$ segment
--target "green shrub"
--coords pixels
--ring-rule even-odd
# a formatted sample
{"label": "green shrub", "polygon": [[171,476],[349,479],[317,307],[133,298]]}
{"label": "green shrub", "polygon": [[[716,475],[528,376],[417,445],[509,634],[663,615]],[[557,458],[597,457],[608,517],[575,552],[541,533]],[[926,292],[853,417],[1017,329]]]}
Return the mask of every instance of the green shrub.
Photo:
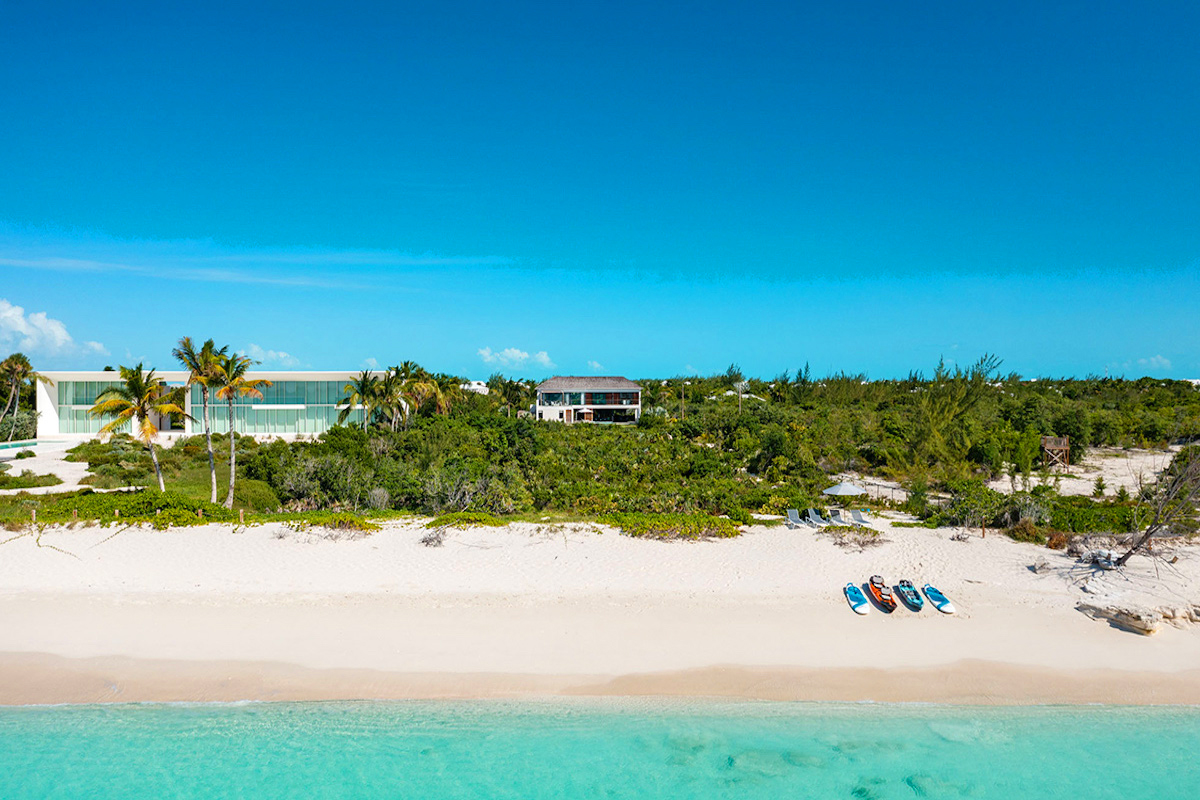
{"label": "green shrub", "polygon": [[929,486],[925,478],[917,477],[910,482],[907,487],[908,496],[901,508],[916,517],[926,517],[930,511],[930,507],[928,495],[929,491]]}
{"label": "green shrub", "polygon": [[740,529],[730,520],[704,514],[679,514],[616,513],[603,516],[600,521],[618,528],[628,536],[664,539],[732,538],[741,535]]}
{"label": "green shrub", "polygon": [[274,512],[280,510],[281,504],[273,489],[266,482],[247,478],[240,478],[235,485],[235,505],[259,512]]}
{"label": "green shrub", "polygon": [[1048,537],[1046,533],[1041,530],[1029,518],[1024,518],[1004,532],[1015,541],[1031,543],[1044,544],[1048,542]]}
{"label": "green shrub", "polygon": [[312,527],[317,527],[332,530],[370,532],[379,531],[382,527],[352,512],[313,511],[300,513],[274,516],[267,518],[272,521],[281,519],[285,525],[299,532],[305,531]]}
{"label": "green shrub", "polygon": [[1136,509],[1134,505],[1122,503],[1118,501],[1097,501],[1084,497],[1056,497],[1051,507],[1050,520],[1050,527],[1059,531],[1078,533],[1127,533],[1136,530]]}
{"label": "green shrub", "polygon": [[59,477],[51,474],[39,475],[29,470],[25,470],[19,475],[13,476],[0,472],[0,489],[25,489],[38,487],[59,485],[63,482]]}
{"label": "green shrub", "polygon": [[730,509],[727,513],[729,519],[741,525],[753,525],[755,521],[750,512],[745,509],[738,507]]}
{"label": "green shrub", "polygon": [[234,521],[237,517],[236,513],[221,506],[193,499],[172,491],[142,490],[99,493],[87,489],[82,491],[52,496],[44,502],[39,511],[39,521],[62,523],[74,519],[73,512],[78,512],[78,519],[109,524],[116,522],[153,522],[164,514],[169,516],[170,524],[187,525]]}
{"label": "green shrub", "polygon": [[36,457],[36,453],[32,450],[25,449],[20,451],[16,454],[15,459],[19,460],[24,459]]}
{"label": "green shrub", "polygon": [[495,527],[505,525],[504,521],[491,514],[484,512],[454,512],[440,515],[425,524],[427,528],[452,527],[462,528],[480,526]]}
{"label": "green shrub", "polygon": [[860,534],[868,536],[880,536],[879,531],[873,529],[865,528],[849,525],[832,524],[824,526],[818,530],[818,533],[839,535],[856,534]]}
{"label": "green shrub", "polygon": [[13,413],[8,414],[0,423],[0,441],[18,441],[36,438],[37,420],[37,413],[32,410],[22,408]]}

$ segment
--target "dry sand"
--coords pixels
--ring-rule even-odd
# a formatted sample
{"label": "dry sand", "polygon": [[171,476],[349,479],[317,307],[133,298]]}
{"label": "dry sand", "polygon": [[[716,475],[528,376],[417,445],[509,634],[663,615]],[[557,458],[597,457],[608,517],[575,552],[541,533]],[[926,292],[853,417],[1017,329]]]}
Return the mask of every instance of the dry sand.
{"label": "dry sand", "polygon": [[[972,702],[1200,702],[1200,626],[1169,627],[1149,638],[1119,631],[1074,609],[1080,601],[1156,606],[1200,603],[1200,551],[1184,547],[1172,567],[1137,558],[1124,573],[1094,572],[1053,551],[994,535],[959,543],[948,529],[898,528],[879,520],[886,543],[860,551],[841,548],[811,529],[755,526],[735,540],[686,542],[638,541],[592,525],[522,525],[451,532],[443,547],[425,547],[420,522],[395,522],[363,538],[317,530],[301,533],[276,524],[242,529],[213,525],[162,532],[138,528],[54,528],[0,544],[0,703],[540,695],[561,693],[718,695],[778,699],[913,700]],[[951,596],[962,613],[946,617],[931,609],[855,617],[840,594],[846,580],[865,581],[872,573],[934,583]],[[1052,571],[1037,575],[1027,567],[1045,559]]]}
{"label": "dry sand", "polygon": [[[1062,495],[1093,496],[1097,477],[1104,478],[1104,495],[1113,498],[1122,487],[1134,496],[1142,485],[1152,482],[1157,474],[1167,467],[1180,448],[1176,446],[1161,450],[1151,450],[1112,448],[1090,448],[1082,463],[1073,465],[1067,470],[1059,470],[1015,479],[1003,477],[988,482],[989,488],[1005,493],[1030,489],[1044,483],[1053,486]],[[834,481],[850,480],[863,487],[872,498],[902,502],[907,498],[907,492],[899,482],[872,476],[864,476],[851,471],[834,476]]]}

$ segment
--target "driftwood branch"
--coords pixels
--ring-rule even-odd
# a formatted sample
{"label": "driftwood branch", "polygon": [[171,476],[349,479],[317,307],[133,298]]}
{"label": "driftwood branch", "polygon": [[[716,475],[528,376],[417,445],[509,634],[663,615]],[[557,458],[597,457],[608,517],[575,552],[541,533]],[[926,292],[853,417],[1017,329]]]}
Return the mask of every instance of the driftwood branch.
{"label": "driftwood branch", "polygon": [[1117,566],[1124,566],[1134,554],[1146,548],[1153,537],[1171,531],[1176,525],[1195,514],[1197,504],[1200,503],[1200,446],[1192,446],[1183,448],[1154,484],[1141,487],[1139,494],[1151,515],[1142,533],[1136,535],[1131,546],[1116,562]]}

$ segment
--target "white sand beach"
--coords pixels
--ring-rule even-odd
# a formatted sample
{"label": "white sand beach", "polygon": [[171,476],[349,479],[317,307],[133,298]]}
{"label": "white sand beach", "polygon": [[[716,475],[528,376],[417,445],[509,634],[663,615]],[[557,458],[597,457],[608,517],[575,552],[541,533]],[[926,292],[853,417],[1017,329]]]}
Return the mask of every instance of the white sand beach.
{"label": "white sand beach", "polygon": [[[1122,631],[1077,611],[1079,602],[1178,608],[1200,605],[1200,548],[1181,547],[1174,565],[1137,557],[1123,573],[1084,568],[1067,555],[993,534],[955,542],[950,529],[899,528],[877,517],[885,543],[862,550],[846,549],[810,529],[755,526],[733,541],[669,542],[633,539],[599,526],[515,524],[450,532],[443,547],[425,547],[422,521],[397,521],[366,537],[315,529],[300,533],[277,524],[237,529],[221,524],[159,532],[145,528],[54,528],[8,540],[0,550],[0,703],[527,695],[566,693],[728,695],[782,699],[913,700],[972,702],[1200,702],[1200,625],[1178,622],[1149,637]],[[841,595],[846,581],[864,582],[873,573],[936,584],[961,610],[951,617],[930,609],[854,616]],[[1041,560],[1051,567],[1039,575],[1028,568]]]}

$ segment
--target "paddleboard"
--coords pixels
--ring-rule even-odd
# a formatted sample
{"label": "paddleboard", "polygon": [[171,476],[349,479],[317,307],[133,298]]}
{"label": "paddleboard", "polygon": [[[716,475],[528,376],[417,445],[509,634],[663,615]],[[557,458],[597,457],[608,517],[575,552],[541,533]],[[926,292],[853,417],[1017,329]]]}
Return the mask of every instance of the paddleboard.
{"label": "paddleboard", "polygon": [[924,593],[934,607],[941,612],[947,614],[955,614],[956,610],[954,606],[946,596],[930,584],[925,584],[922,589]]}
{"label": "paddleboard", "polygon": [[851,608],[854,612],[860,615],[865,615],[869,613],[870,609],[870,604],[865,596],[859,587],[853,583],[847,583],[844,589],[844,593]]}

